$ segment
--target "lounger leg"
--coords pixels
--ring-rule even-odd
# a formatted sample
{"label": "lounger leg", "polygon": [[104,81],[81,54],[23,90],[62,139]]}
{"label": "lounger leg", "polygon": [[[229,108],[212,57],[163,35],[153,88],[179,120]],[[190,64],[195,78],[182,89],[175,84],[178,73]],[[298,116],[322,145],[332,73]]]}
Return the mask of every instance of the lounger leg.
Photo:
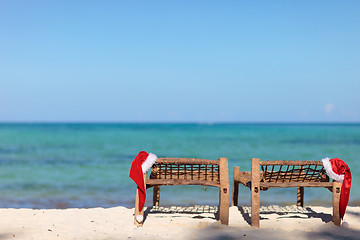
{"label": "lounger leg", "polygon": [[219,202],[219,219],[223,225],[228,225],[229,219],[229,203],[230,199],[229,198],[230,192],[229,194],[230,188],[230,184],[228,172],[228,159],[226,158],[221,158],[219,159],[220,163],[219,167],[220,173],[220,188],[219,193],[220,191]]}
{"label": "lounger leg", "polygon": [[340,216],[340,201],[341,183],[339,182],[334,182],[333,185],[333,221],[335,225],[340,226],[341,221]]}
{"label": "lounger leg", "polygon": [[303,207],[304,205],[304,187],[298,187],[297,190],[297,206]]}
{"label": "lounger leg", "polygon": [[[143,217],[144,211],[144,206],[140,211],[139,206],[139,198],[138,189],[136,189],[135,207],[134,218],[134,224],[137,226],[141,227],[143,224],[143,220],[142,222],[138,222],[136,219],[137,214],[138,215],[142,215]],[[145,188],[146,186],[146,179],[147,175],[148,174],[144,173],[144,178]]]}
{"label": "lounger leg", "polygon": [[153,188],[153,206],[159,206],[160,189],[160,187],[156,186],[155,186]]}
{"label": "lounger leg", "polygon": [[252,158],[251,179],[251,223],[252,227],[254,227],[259,228],[260,226],[259,222],[260,218],[259,214],[260,212],[260,159],[256,158]]}
{"label": "lounger leg", "polygon": [[240,167],[236,167],[238,166],[234,167],[233,176],[233,181],[232,198],[232,206],[238,206],[238,202],[239,186],[239,182],[235,179],[238,179],[238,177],[240,173]]}

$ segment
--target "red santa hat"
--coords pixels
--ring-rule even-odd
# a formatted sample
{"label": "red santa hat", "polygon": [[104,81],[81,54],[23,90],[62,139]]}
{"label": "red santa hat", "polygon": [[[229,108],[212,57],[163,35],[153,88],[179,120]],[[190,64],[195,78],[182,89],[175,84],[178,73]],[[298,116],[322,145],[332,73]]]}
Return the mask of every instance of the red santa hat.
{"label": "red santa hat", "polygon": [[323,165],[328,175],[328,176],[337,181],[342,182],[342,186],[340,196],[340,213],[341,219],[343,219],[345,212],[349,199],[351,184],[351,178],[352,180],[350,168],[348,166],[345,162],[338,158],[334,158],[332,159],[328,158],[324,158],[323,160],[322,158]]}
{"label": "red santa hat", "polygon": [[[131,165],[129,176],[137,185],[137,187],[139,198],[139,211],[141,211],[144,205],[146,198],[146,187],[144,181],[143,174],[147,172],[155,162],[157,160],[157,156],[155,154],[144,152],[146,151],[140,151],[133,161]],[[142,222],[143,218],[142,214],[135,217],[136,218],[138,222]]]}

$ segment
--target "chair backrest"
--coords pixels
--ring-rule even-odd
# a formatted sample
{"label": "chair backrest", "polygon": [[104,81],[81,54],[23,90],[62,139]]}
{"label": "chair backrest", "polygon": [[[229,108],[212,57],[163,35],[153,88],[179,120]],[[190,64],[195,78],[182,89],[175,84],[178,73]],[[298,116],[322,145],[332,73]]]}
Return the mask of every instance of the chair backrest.
{"label": "chair backrest", "polygon": [[[148,183],[156,183],[161,180],[164,183],[161,185],[202,185],[215,186],[219,187],[221,179],[221,169],[227,167],[227,158],[221,158],[218,160],[210,160],[190,158],[158,158],[154,164],[153,164],[151,172]],[[223,162],[226,161],[226,164]],[[225,173],[228,174],[228,171]],[[228,180],[228,176],[223,176],[227,177]]]}
{"label": "chair backrest", "polygon": [[264,182],[275,183],[298,182],[329,182],[329,178],[326,174],[326,172],[321,161],[260,161],[261,174],[261,178]]}

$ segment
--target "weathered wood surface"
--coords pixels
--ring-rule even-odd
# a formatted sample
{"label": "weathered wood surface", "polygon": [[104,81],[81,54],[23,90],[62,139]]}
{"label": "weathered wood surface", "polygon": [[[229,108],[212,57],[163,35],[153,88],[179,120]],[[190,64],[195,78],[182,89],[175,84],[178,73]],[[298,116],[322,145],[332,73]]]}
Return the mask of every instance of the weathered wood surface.
{"label": "weathered wood surface", "polygon": [[287,173],[281,173],[273,172],[275,173],[271,176],[267,176],[266,174],[262,174],[264,179],[264,181],[269,182],[325,182],[329,180],[325,177],[322,177],[322,176],[318,174],[310,175],[312,174],[302,173],[297,174]]}
{"label": "weathered wood surface", "polygon": [[268,188],[281,188],[298,187],[330,187],[334,184],[331,182],[297,182],[275,183],[262,182],[261,181],[260,186]]}
{"label": "weathered wood surface", "polygon": [[160,194],[160,187],[158,186],[154,186],[153,189],[153,206],[159,206]]}
{"label": "weathered wood surface", "polygon": [[231,206],[238,206],[238,202],[239,188],[239,183],[238,179],[240,178],[240,167],[236,166],[235,165],[233,172],[233,180],[232,195]]}
{"label": "weathered wood surface", "polygon": [[219,171],[218,167],[212,167],[213,165],[204,166],[202,165],[181,165],[177,166],[171,165],[163,164],[154,166],[150,175],[150,179],[183,179],[200,180],[219,181]]}
{"label": "weathered wood surface", "polygon": [[260,161],[260,165],[296,165],[300,166],[307,165],[321,165],[322,167],[322,161],[313,161],[303,160],[305,161],[299,160],[293,160],[295,161],[287,160],[277,160],[273,161]]}
{"label": "weathered wood surface", "polygon": [[251,225],[254,227],[259,228],[260,226],[259,218],[260,208],[260,170],[259,172],[260,164],[260,159],[256,158],[252,158],[251,175]]}
{"label": "weathered wood surface", "polygon": [[176,164],[184,164],[209,165],[217,165],[219,164],[218,160],[197,159],[195,159],[197,158],[158,158],[156,161],[156,163]]}
{"label": "weathered wood surface", "polygon": [[201,180],[181,179],[148,179],[147,182],[147,188],[150,188],[154,186],[171,185],[201,185],[208,186],[219,187],[220,186],[220,182],[215,181]]}
{"label": "weathered wood surface", "polygon": [[340,201],[341,183],[339,182],[334,182],[333,189],[333,221],[335,225],[340,226],[341,221],[340,216]]}
{"label": "weathered wood surface", "polygon": [[[319,175],[315,179],[314,177],[310,178],[308,175],[310,174],[297,174],[293,176],[289,173],[286,174],[281,172],[280,173],[276,172],[273,172],[272,177],[268,177],[267,174],[262,171],[260,171],[260,181],[263,182],[276,183],[297,182],[329,182],[329,178],[327,176]],[[238,174],[233,176],[234,181],[238,182],[244,185],[244,186],[251,186],[247,183],[251,182],[251,172],[249,171],[243,171]]]}
{"label": "weathered wood surface", "polygon": [[229,202],[230,186],[228,170],[228,159],[226,158],[220,158],[219,161],[220,165],[219,173],[220,171],[220,175],[219,204],[219,219],[223,225],[228,225],[229,219]]}
{"label": "weathered wood surface", "polygon": [[[180,162],[174,163],[172,160],[171,163],[164,163],[167,161],[159,162],[155,162],[152,168],[151,174],[150,175],[150,179],[180,179],[199,180],[203,180],[219,182],[220,181],[219,176],[219,164],[217,160],[215,165],[213,162],[215,160],[201,160],[201,163],[191,164],[184,162]],[[213,164],[202,164],[205,163],[210,163],[209,161]]]}
{"label": "weathered wood surface", "polygon": [[304,205],[304,187],[298,187],[297,190],[297,206],[303,207]]}

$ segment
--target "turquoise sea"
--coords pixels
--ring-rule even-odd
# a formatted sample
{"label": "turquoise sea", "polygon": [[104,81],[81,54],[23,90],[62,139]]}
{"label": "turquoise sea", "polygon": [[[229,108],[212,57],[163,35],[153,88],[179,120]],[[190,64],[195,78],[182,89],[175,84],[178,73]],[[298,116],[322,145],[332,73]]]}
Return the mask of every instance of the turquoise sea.
{"label": "turquoise sea", "polygon": [[[320,160],[325,157],[338,157],[345,161],[351,169],[353,178],[349,205],[360,205],[360,124],[237,124],[62,124],[4,124],[0,125],[0,207],[29,208],[53,208],[134,206],[136,186],[128,176],[131,163],[139,151],[143,150],[154,153],[160,157],[190,157],[208,159],[216,159],[220,157],[228,157],[231,182],[233,166],[240,166],[242,170],[250,170],[251,157],[258,157],[264,160]],[[206,204],[217,205],[218,199],[217,188],[207,187],[206,192],[202,186],[173,186],[161,188],[160,205],[183,205]],[[272,189],[261,193],[262,204],[294,204],[296,200],[296,188]],[[330,205],[332,200],[332,194],[326,189],[306,188],[305,193],[305,204]],[[247,188],[240,186],[239,204],[250,205],[250,192]],[[152,191],[148,190],[147,206],[151,205]]]}

